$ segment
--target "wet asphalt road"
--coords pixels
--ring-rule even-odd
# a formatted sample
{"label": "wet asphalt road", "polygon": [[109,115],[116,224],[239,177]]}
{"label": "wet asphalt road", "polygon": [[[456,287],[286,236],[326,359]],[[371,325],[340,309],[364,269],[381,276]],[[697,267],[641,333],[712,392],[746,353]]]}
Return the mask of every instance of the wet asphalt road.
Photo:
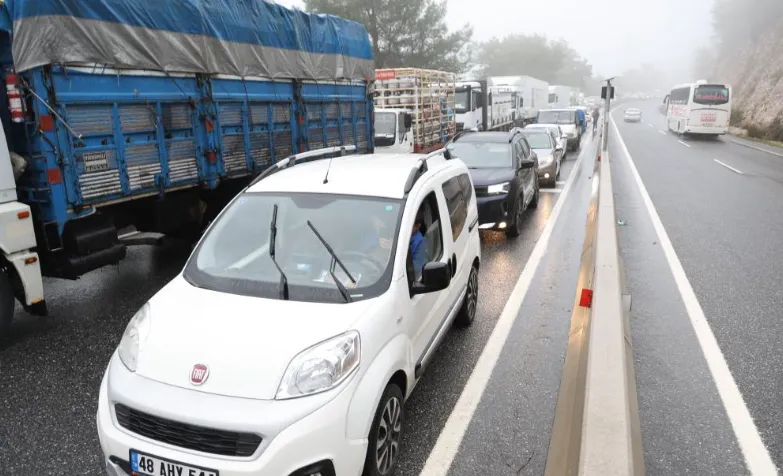
{"label": "wet asphalt road", "polygon": [[[615,114],[617,125],[683,267],[760,434],[778,468],[783,464],[783,382],[780,371],[783,367],[781,311],[783,307],[783,206],[783,158],[736,144],[730,136],[714,140],[680,138],[666,132],[665,117],[657,111],[658,102],[643,102],[644,120],[641,124],[622,123],[622,107]],[[631,321],[647,475],[697,474],[736,475],[748,473],[743,455],[677,287],[629,167],[619,146],[613,141],[611,152],[618,218],[627,222],[618,232],[630,292],[633,296]]]}
{"label": "wet asphalt road", "polygon": [[[139,247],[129,249],[128,258],[117,268],[107,268],[90,273],[78,281],[46,280],[45,284],[51,317],[31,318],[18,309],[9,340],[0,346],[0,475],[38,476],[67,474],[104,475],[102,458],[95,428],[95,415],[99,385],[106,365],[130,317],[153,294],[180,271],[185,259],[180,252]],[[398,475],[414,475],[419,473],[489,336],[560,194],[542,191],[539,209],[529,212],[523,234],[516,239],[507,239],[503,233],[482,233],[482,269],[480,275],[480,301],[474,325],[469,330],[451,332],[410,399]],[[548,382],[559,382],[562,361],[546,367]],[[561,180],[566,180],[576,160],[576,153],[572,152],[563,166]],[[539,435],[537,440],[548,441],[548,435]],[[581,237],[582,228],[575,233]]]}

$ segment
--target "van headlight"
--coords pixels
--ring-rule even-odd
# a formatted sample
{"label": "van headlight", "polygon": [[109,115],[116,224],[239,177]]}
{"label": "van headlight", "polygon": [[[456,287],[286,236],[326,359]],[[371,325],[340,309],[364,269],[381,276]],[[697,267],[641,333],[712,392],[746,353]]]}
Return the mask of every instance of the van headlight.
{"label": "van headlight", "polygon": [[355,330],[340,335],[315,345],[299,353],[289,364],[283,376],[275,398],[279,400],[294,398],[324,392],[337,386],[350,376],[359,366],[361,350],[359,333]]}
{"label": "van headlight", "polygon": [[151,315],[149,303],[145,303],[142,307],[131,319],[126,328],[118,347],[118,354],[121,361],[129,371],[135,372],[137,367],[139,352],[149,334]]}

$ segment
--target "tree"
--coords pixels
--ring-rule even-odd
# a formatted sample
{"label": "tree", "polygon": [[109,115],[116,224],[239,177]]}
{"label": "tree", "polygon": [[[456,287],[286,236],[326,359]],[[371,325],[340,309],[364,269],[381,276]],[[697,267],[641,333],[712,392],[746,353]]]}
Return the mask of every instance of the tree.
{"label": "tree", "polygon": [[507,36],[502,39],[494,38],[481,45],[477,59],[479,63],[485,65],[483,74],[489,76],[527,75],[547,81],[553,84],[561,84],[584,88],[592,76],[592,68],[565,40],[551,41],[544,36],[536,34],[532,35],[513,34]]}
{"label": "tree", "polygon": [[447,9],[447,0],[304,0],[306,9],[311,12],[332,14],[361,23],[366,27],[370,36],[375,62],[377,68],[399,67],[418,67],[456,72],[462,72],[470,60],[470,51],[468,47],[472,36],[472,29],[468,24],[457,31],[449,32],[445,21]]}

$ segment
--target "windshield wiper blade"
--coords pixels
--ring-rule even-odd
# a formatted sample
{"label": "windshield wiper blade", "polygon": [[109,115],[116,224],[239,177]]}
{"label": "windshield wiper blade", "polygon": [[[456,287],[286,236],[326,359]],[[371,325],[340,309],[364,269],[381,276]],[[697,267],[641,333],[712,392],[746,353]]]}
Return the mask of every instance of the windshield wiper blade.
{"label": "windshield wiper blade", "polygon": [[354,285],[356,281],[338,257],[332,248],[320,234],[311,222],[308,219],[307,224],[332,257],[329,272],[336,286],[346,302],[352,302],[352,299],[347,289],[335,274],[334,272],[336,264],[338,264]]}
{"label": "windshield wiper blade", "polygon": [[273,214],[270,226],[270,232],[269,255],[272,261],[280,273],[279,290],[280,298],[283,300],[289,300],[289,294],[288,281],[286,276],[282,269],[277,262],[275,258],[275,249],[277,230],[276,221],[277,223],[278,206],[276,203],[273,207]]}

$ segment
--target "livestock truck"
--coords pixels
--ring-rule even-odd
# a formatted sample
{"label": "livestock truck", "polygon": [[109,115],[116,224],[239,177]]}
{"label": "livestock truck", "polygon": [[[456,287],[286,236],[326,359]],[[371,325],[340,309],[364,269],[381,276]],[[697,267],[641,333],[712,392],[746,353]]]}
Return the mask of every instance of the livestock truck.
{"label": "livestock truck", "polygon": [[315,16],[259,0],[180,0],[176,2],[119,2],[107,0],[51,0],[44,2],[0,2],[0,64],[6,92],[0,95],[0,338],[6,334],[17,301],[32,315],[46,315],[47,308],[42,276],[75,279],[91,271],[123,261],[128,244],[144,242],[138,234],[159,237],[165,235],[196,239],[214,215],[263,169],[293,153],[351,144],[360,152],[373,151],[373,106],[369,87],[375,70],[367,32],[362,25],[332,16]]}
{"label": "livestock truck", "polygon": [[376,69],[374,94],[375,110],[374,122],[375,126],[374,139],[376,152],[403,153],[427,153],[443,147],[456,133],[455,93],[456,77],[453,73],[415,68]]}

